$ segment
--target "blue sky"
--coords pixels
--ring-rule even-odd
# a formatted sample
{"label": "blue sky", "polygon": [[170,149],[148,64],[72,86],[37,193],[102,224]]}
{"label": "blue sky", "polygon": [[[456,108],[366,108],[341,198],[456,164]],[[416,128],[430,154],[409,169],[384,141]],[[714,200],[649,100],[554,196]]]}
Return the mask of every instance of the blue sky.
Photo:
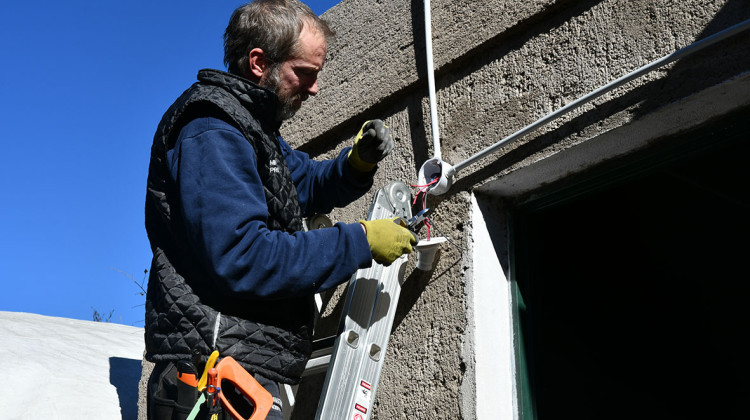
{"label": "blue sky", "polygon": [[[222,68],[222,35],[231,12],[244,1],[119,1],[43,0],[35,2],[0,1],[0,124],[2,147],[0,154],[0,232],[3,244],[0,253],[0,277],[4,291],[0,292],[0,310],[92,320],[93,308],[106,315],[112,311],[111,322],[143,327],[144,298],[130,276],[140,283],[144,278],[144,270],[149,268],[151,255],[143,223],[144,194],[150,146],[156,125],[169,104],[194,81],[199,68]],[[339,1],[323,0],[305,2],[319,15]]]}

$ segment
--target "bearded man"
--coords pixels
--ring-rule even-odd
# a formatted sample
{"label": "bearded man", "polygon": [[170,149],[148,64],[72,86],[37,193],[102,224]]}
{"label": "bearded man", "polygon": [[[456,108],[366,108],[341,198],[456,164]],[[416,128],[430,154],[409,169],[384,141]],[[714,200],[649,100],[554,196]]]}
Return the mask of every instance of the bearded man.
{"label": "bearded man", "polygon": [[345,206],[370,190],[377,165],[395,146],[389,130],[381,120],[367,121],[351,146],[343,149],[335,159],[316,161],[290,147],[278,134],[282,122],[292,117],[306,99],[318,93],[318,77],[327,55],[327,39],[334,35],[328,24],[297,0],[257,0],[238,8],[232,15],[224,36],[226,71],[200,70],[197,82],[184,92],[164,114],[153,140],[146,197],[146,227],[154,256],[148,284],[145,331],[146,359],[156,364],[148,384],[148,410],[150,419],[175,418],[187,408],[173,391],[175,365],[192,360],[199,373],[212,351],[232,357],[268,390],[276,401],[268,419],[281,419],[278,383],[297,384],[310,356],[315,294],[346,282],[357,269],[370,266],[373,260],[387,265],[411,250],[416,238],[406,229],[388,219],[336,225],[331,228],[303,231],[303,217]]}

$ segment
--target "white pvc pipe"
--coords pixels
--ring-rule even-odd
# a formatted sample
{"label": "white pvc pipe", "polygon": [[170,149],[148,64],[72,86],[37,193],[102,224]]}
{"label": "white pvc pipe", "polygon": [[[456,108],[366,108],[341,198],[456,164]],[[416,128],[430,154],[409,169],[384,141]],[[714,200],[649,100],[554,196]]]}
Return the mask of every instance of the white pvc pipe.
{"label": "white pvc pipe", "polygon": [[745,30],[750,28],[750,19],[749,19],[728,28],[663,57],[617,79],[574,101],[554,112],[545,116],[533,123],[514,133],[453,167],[456,172],[485,156],[492,153],[503,146],[533,131],[543,125],[591,101],[640,76],[679,59]]}
{"label": "white pvc pipe", "polygon": [[432,44],[431,19],[431,9],[429,0],[424,0],[425,29],[427,70],[429,93],[431,123],[434,152],[433,157],[439,159],[441,158],[440,140],[435,83]]}

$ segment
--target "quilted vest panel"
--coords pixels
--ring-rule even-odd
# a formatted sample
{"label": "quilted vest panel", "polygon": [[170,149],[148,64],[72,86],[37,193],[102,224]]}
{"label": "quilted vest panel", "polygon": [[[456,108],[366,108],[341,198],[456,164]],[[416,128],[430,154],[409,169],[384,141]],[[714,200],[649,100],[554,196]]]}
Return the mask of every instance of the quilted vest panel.
{"label": "quilted vest panel", "polygon": [[146,226],[154,255],[149,280],[146,307],[146,358],[151,361],[171,361],[189,359],[194,349],[198,349],[205,359],[215,348],[223,356],[231,356],[248,370],[280,382],[297,383],[310,355],[314,303],[312,296],[267,302],[249,302],[218,294],[211,286],[207,275],[197,263],[197,259],[186,244],[186,237],[178,209],[179,201],[166,164],[166,153],[174,144],[181,128],[194,118],[210,116],[223,119],[240,130],[254,148],[269,210],[268,225],[270,229],[292,232],[303,229],[296,191],[276,137],[278,125],[275,121],[276,95],[237,76],[214,70],[202,70],[198,76],[199,81],[181,95],[164,115],[157,130],[152,148],[146,202]]}

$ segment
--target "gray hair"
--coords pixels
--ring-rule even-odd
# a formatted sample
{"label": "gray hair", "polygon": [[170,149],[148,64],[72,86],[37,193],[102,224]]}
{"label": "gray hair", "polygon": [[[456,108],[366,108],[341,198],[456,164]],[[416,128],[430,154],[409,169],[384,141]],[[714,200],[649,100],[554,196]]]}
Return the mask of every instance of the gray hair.
{"label": "gray hair", "polygon": [[335,34],[327,22],[315,15],[308,6],[296,0],[255,0],[237,8],[233,13],[224,35],[224,63],[230,73],[245,76],[249,73],[249,54],[252,49],[260,48],[263,52],[273,67],[294,56],[297,52],[299,36],[305,24],[322,34],[327,39]]}

